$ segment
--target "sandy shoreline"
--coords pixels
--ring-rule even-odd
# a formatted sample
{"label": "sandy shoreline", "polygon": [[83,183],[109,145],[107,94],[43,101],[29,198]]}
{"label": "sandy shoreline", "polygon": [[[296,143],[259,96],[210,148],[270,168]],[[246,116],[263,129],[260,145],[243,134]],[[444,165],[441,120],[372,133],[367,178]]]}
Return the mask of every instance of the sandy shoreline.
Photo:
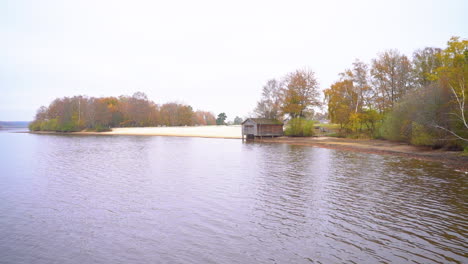
{"label": "sandy shoreline", "polygon": [[417,146],[410,145],[402,142],[394,142],[385,140],[367,139],[354,139],[327,137],[296,138],[286,137],[280,137],[278,138],[266,138],[257,141],[267,143],[279,143],[295,145],[308,146],[358,152],[385,155],[390,155],[399,156],[435,162],[440,162],[447,166],[466,172],[468,172],[468,156],[462,156],[460,151],[435,150],[429,147]]}

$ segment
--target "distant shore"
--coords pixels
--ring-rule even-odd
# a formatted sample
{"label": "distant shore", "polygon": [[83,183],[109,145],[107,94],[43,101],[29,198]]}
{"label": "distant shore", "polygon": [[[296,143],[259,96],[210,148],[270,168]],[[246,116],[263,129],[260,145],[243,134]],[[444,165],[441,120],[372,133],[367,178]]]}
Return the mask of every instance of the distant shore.
{"label": "distant shore", "polygon": [[[270,138],[256,139],[257,142],[270,143],[278,143],[317,147],[376,154],[385,155],[393,155],[430,161],[441,162],[448,166],[467,172],[468,172],[468,156],[462,156],[459,151],[436,150],[426,147],[413,146],[405,143],[371,139],[366,140],[360,139],[352,139],[328,137],[279,137],[277,138]],[[241,139],[241,126],[236,125],[234,126],[205,126],[183,127],[140,127],[114,128],[108,132],[77,132],[67,133],[45,132],[30,132],[40,134],[59,134],[82,135],[122,135],[145,136],[163,136],[186,137],[218,138],[233,139]]]}

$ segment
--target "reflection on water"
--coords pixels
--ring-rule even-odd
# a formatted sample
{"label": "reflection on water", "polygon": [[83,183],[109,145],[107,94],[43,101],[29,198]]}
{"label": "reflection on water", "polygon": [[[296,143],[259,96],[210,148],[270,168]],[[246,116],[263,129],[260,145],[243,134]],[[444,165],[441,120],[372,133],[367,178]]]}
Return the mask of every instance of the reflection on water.
{"label": "reflection on water", "polygon": [[0,263],[303,263],[374,263],[378,262],[467,263],[467,181],[465,175],[437,164],[403,158],[279,144],[243,144],[237,140],[159,137],[107,136],[92,137],[0,133],[0,160],[1,164],[0,207]]}

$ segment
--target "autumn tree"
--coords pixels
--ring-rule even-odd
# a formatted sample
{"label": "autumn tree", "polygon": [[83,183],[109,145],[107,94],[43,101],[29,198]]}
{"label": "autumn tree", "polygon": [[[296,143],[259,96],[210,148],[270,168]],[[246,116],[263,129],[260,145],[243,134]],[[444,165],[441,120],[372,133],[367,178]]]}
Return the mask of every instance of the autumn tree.
{"label": "autumn tree", "polygon": [[427,87],[432,83],[437,80],[437,70],[441,65],[440,54],[442,50],[440,48],[426,47],[427,48],[416,50],[413,54],[413,77],[414,85],[419,89]]}
{"label": "autumn tree", "polygon": [[357,60],[353,64],[353,68],[339,74],[340,80],[331,85],[332,86],[324,91],[325,99],[326,103],[327,101],[329,117],[332,122],[340,124],[340,127],[346,126],[349,122],[359,120],[359,115],[362,111],[364,105],[369,104],[368,94],[371,89],[368,83],[368,74],[367,65]]}
{"label": "autumn tree", "polygon": [[127,112],[123,115],[127,115],[127,119],[132,120],[132,126],[146,126],[150,125],[150,121],[149,116],[151,112],[151,105],[147,97],[147,95],[141,92],[136,92],[130,97],[126,99],[127,107]]}
{"label": "autumn tree", "polygon": [[384,112],[389,110],[412,88],[411,68],[411,64],[409,60],[406,56],[401,54],[396,50],[390,50],[379,54],[378,58],[372,60],[371,76],[376,95],[376,101],[379,111]]}
{"label": "autumn tree", "polygon": [[114,97],[103,97],[105,98],[101,98],[102,102],[106,107],[110,115],[110,120],[107,122],[109,126],[114,127],[116,127],[120,125],[123,121],[123,114],[121,110],[121,104],[118,98]]}
{"label": "autumn tree", "polygon": [[351,113],[354,113],[358,95],[355,90],[352,80],[348,80],[344,79],[333,84],[328,89],[324,90],[325,99],[327,103],[329,116],[331,122],[340,124],[340,127],[343,128],[346,124],[350,122]]}
{"label": "autumn tree", "polygon": [[101,98],[94,100],[93,105],[95,113],[95,117],[93,126],[105,127],[109,127],[112,121],[112,114],[105,99],[106,98]]}
{"label": "autumn tree", "polygon": [[204,117],[207,125],[216,125],[216,119],[213,113],[209,112],[203,112],[205,113]]}
{"label": "autumn tree", "polygon": [[349,131],[361,132],[362,128],[366,128],[371,135],[375,132],[377,123],[383,118],[375,111],[374,104],[375,95],[369,80],[369,72],[367,64],[357,60],[352,65],[351,69],[339,74],[340,80],[336,82],[329,88],[324,90],[325,100],[328,105],[329,118],[333,122],[340,124],[340,128],[345,128]]}
{"label": "autumn tree", "polygon": [[209,112],[199,110],[195,112],[193,116],[194,121],[193,121],[195,125],[215,125],[216,123],[216,119],[213,114]]}
{"label": "autumn tree", "polygon": [[178,125],[183,126],[191,126],[195,123],[193,123],[193,118],[192,118],[194,113],[192,107],[188,105],[180,105],[177,112]]}
{"label": "autumn tree", "polygon": [[295,72],[288,74],[285,78],[285,87],[283,91],[283,100],[281,108],[283,113],[288,115],[292,118],[305,117],[307,111],[309,111],[316,106],[320,106],[318,84],[313,71],[305,70],[296,70]]}
{"label": "autumn tree", "polygon": [[212,125],[216,124],[216,119],[212,113],[204,111],[200,111],[194,112],[191,106],[177,103],[168,103],[160,106],[152,101],[143,93],[138,92],[130,96],[110,97],[95,98],[91,97],[79,96],[59,98],[55,99],[48,107],[41,107],[38,111],[35,119],[31,124],[30,129],[35,131],[40,130],[69,132],[87,129],[98,131],[103,131],[111,127],[148,126],[166,125],[169,126],[189,126],[197,124],[208,125]]}
{"label": "autumn tree", "polygon": [[204,113],[205,112],[197,110],[199,111],[194,112],[193,117],[193,123],[196,125],[203,125],[201,126],[207,125],[204,115]]}
{"label": "autumn tree", "polygon": [[191,106],[186,105],[173,102],[174,103],[168,103],[164,104],[160,107],[160,111],[161,121],[163,125],[170,126],[190,126],[195,124],[195,120],[194,115],[195,115]]}

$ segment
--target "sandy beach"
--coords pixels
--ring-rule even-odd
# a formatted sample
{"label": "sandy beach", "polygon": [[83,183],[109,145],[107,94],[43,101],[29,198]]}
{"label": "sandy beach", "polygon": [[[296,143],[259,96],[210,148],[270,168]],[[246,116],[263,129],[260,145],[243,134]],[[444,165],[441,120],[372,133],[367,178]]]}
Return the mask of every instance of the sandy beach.
{"label": "sandy beach", "polygon": [[108,135],[130,135],[153,136],[167,136],[190,137],[220,138],[241,139],[241,126],[239,125],[231,126],[204,126],[182,127],[138,127],[118,128],[114,128],[109,132],[78,132],[73,134],[85,134]]}

